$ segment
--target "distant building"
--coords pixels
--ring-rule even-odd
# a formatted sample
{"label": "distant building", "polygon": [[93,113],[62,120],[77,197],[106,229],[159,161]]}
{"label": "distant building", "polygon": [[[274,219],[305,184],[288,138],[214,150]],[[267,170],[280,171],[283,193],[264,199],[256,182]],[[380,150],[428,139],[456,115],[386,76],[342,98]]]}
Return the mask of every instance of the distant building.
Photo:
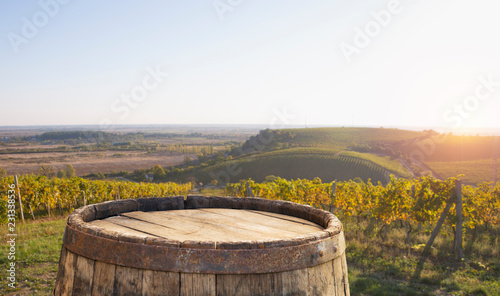
{"label": "distant building", "polygon": [[154,177],[153,174],[146,174],[146,177],[147,181],[154,181]]}

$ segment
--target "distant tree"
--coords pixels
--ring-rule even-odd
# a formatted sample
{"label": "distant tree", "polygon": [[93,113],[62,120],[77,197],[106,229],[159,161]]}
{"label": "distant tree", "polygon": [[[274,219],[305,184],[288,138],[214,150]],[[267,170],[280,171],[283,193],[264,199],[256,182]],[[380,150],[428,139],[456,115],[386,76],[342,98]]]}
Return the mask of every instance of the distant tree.
{"label": "distant tree", "polygon": [[186,181],[190,183],[192,183],[194,189],[195,186],[196,188],[197,183],[198,185],[198,180],[197,178],[193,176],[190,176],[186,178]]}
{"label": "distant tree", "polygon": [[55,168],[49,165],[41,165],[38,172],[39,175],[43,175],[49,178],[52,178],[56,176],[56,173]]}
{"label": "distant tree", "polygon": [[64,169],[65,175],[65,177],[70,178],[75,176],[76,174],[74,167],[70,164],[67,164]]}
{"label": "distant tree", "polygon": [[57,178],[66,178],[66,172],[63,170],[59,170],[57,173]]}
{"label": "distant tree", "polygon": [[364,181],[359,177],[357,177],[353,179],[353,181],[359,184],[364,184]]}
{"label": "distant tree", "polygon": [[192,165],[193,159],[187,155],[185,155],[184,158],[184,164],[187,166],[189,166],[191,163]]}
{"label": "distant tree", "polygon": [[0,178],[3,178],[7,176],[7,173],[5,169],[4,168],[0,168]]}
{"label": "distant tree", "polygon": [[151,170],[151,172],[156,180],[164,178],[166,175],[165,170],[159,165],[155,165]]}
{"label": "distant tree", "polygon": [[101,172],[99,172],[96,176],[98,179],[103,180],[107,177]]}
{"label": "distant tree", "polygon": [[275,181],[278,177],[274,175],[269,175],[265,177],[265,182],[271,182]]}
{"label": "distant tree", "polygon": [[218,182],[218,181],[214,179],[214,181],[213,179],[210,183],[212,184],[210,185],[217,186]]}

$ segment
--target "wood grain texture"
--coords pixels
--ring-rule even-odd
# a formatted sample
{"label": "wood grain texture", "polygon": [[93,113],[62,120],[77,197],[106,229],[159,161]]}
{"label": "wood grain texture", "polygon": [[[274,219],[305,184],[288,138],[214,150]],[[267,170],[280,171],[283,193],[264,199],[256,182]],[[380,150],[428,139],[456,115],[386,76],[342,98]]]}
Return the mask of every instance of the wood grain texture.
{"label": "wood grain texture", "polygon": [[112,295],[114,286],[114,282],[116,267],[115,265],[110,264],[102,262],[96,261],[94,267],[94,273],[92,295],[97,296]]}
{"label": "wood grain texture", "polygon": [[[185,211],[176,211],[175,216],[167,212],[160,213],[163,215],[168,215],[174,219],[181,221],[187,224],[199,224],[203,226],[206,231],[211,233],[210,237],[215,237],[219,241],[254,240],[259,240],[294,237],[300,234],[300,229],[291,228],[289,224],[287,230],[281,229],[277,229],[272,222],[265,223],[254,223],[251,221],[242,219],[243,213],[235,213],[235,216],[226,215],[200,210],[189,210]],[[243,210],[228,210],[231,212],[240,212]],[[257,221],[262,222],[262,215]]]}
{"label": "wood grain texture", "polygon": [[313,222],[300,218],[294,216],[276,213],[270,212],[259,211],[253,210],[249,210],[249,212],[253,212],[254,213],[271,217],[297,223],[300,224],[308,225],[310,226],[323,228],[321,226]]}
{"label": "wood grain texture", "polygon": [[323,230],[319,225],[299,218],[283,219],[288,216],[277,214],[265,215],[258,211],[226,209],[194,209],[190,210],[184,210],[149,212],[138,211],[125,213],[121,215],[91,222],[91,224],[114,232],[131,234],[140,237],[160,237],[178,241],[211,241],[226,242],[257,241],[287,239]]}
{"label": "wood grain texture", "polygon": [[339,258],[341,258],[342,270],[343,274],[344,290],[344,294],[342,295],[350,296],[350,290],[348,278],[348,272],[346,258],[345,253]]}
{"label": "wood grain texture", "polygon": [[272,213],[264,212],[260,211],[246,210],[213,209],[201,209],[200,212],[209,212],[233,218],[233,220],[250,226],[255,225],[262,225],[282,232],[294,234],[300,234],[319,231],[323,230],[324,228],[312,222],[302,219],[294,217]]}
{"label": "wood grain texture", "polygon": [[111,220],[95,220],[90,222],[89,223],[89,224],[101,227],[103,228],[121,233],[126,233],[146,238],[144,237],[153,236],[143,232],[137,231],[133,229],[129,228],[110,222],[114,219],[112,218],[107,218]]}
{"label": "wood grain texture", "polygon": [[94,265],[95,261],[81,256],[77,256],[76,263],[76,267],[74,280],[73,287],[73,295],[91,295],[92,289],[94,270]]}
{"label": "wood grain texture", "polygon": [[54,293],[54,295],[71,295],[73,290],[73,286],[75,271],[75,267],[76,263],[77,255],[73,253],[68,250],[63,246],[59,267],[56,286]]}
{"label": "wood grain texture", "polygon": [[192,296],[190,295],[209,296],[216,295],[216,275],[212,274],[198,274],[180,273],[180,296]]}
{"label": "wood grain texture", "polygon": [[280,273],[267,273],[265,274],[230,275],[217,275],[217,296],[244,295],[283,295],[282,274]]}
{"label": "wood grain texture", "polygon": [[154,292],[155,288],[154,283],[153,270],[143,270],[142,285],[142,292],[141,292],[143,296],[148,296],[155,295]]}
{"label": "wood grain texture", "polygon": [[129,267],[120,266],[116,266],[114,282],[113,295],[141,295],[142,291],[143,275],[143,270]]}
{"label": "wood grain texture", "polygon": [[142,295],[146,296],[147,295],[179,295],[180,275],[179,273],[148,270],[144,270],[143,272]]}
{"label": "wood grain texture", "polygon": [[[210,240],[210,236],[208,236],[204,233],[202,225],[186,225],[182,228],[182,224],[178,221],[165,222],[166,225],[155,224],[147,220],[152,220],[156,218],[147,216],[143,217],[133,213],[131,216],[121,216],[108,218],[106,221],[119,225],[154,236],[175,240],[179,241],[192,240],[195,238],[201,240]],[[140,218],[147,219],[145,220],[137,220]]]}
{"label": "wood grain texture", "polygon": [[345,284],[344,283],[344,275],[342,265],[342,257],[338,257],[333,260],[333,273],[335,289],[335,295],[344,295]]}
{"label": "wood grain texture", "polygon": [[334,282],[334,274],[332,261],[331,261],[312,267],[308,268],[309,295],[314,296],[318,296],[335,295]]}
{"label": "wood grain texture", "polygon": [[305,268],[296,270],[284,272],[282,274],[282,295],[291,295],[304,296],[308,295],[309,291],[309,276],[307,267]]}

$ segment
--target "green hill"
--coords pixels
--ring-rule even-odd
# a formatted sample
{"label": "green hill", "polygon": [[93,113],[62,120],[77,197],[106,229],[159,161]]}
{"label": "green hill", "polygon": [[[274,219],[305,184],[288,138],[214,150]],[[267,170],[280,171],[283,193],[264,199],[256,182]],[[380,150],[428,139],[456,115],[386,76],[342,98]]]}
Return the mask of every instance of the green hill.
{"label": "green hill", "polygon": [[193,176],[203,183],[216,179],[219,183],[232,182],[237,182],[242,179],[251,178],[259,182],[264,181],[266,176],[273,175],[288,179],[294,179],[301,178],[312,179],[316,177],[326,181],[338,180],[343,181],[358,178],[364,181],[370,179],[374,182],[386,183],[390,174],[406,177],[412,176],[397,160],[392,160],[388,157],[381,157],[369,154],[352,152],[344,152],[332,149],[318,148],[294,148],[268,152],[242,157],[212,166],[189,172],[189,176]]}
{"label": "green hill", "polygon": [[430,137],[419,139],[398,145],[394,148],[407,155],[420,151],[425,161],[467,161],[487,159],[500,155],[500,138],[492,136],[463,136],[446,134],[448,135],[434,135]]}
{"label": "green hill", "polygon": [[424,139],[434,134],[429,131],[421,132],[395,129],[377,128],[341,128],[307,128],[301,129],[261,130],[258,135],[250,137],[241,147],[234,148],[230,153],[233,157],[247,154],[299,147],[307,147],[324,148],[342,150],[347,149],[362,152],[368,152],[399,157],[393,148],[395,148]]}
{"label": "green hill", "polygon": [[316,128],[296,129],[282,130],[285,131],[289,131],[296,135],[291,140],[286,142],[295,143],[302,146],[319,147],[339,149],[344,149],[353,144],[354,143],[359,145],[368,144],[383,144],[389,142],[395,142],[413,139],[425,136],[425,132],[410,131],[406,130],[379,128],[344,128]]}
{"label": "green hill", "polygon": [[457,166],[458,161],[486,160],[500,154],[500,139],[496,137],[460,136],[439,134],[431,130],[418,132],[406,130],[382,128],[308,128],[298,129],[262,130],[256,135],[251,137],[239,147],[233,146],[226,156],[230,156],[225,162],[221,155],[217,164],[202,168],[198,167],[182,172],[175,181],[184,181],[189,177],[194,177],[204,183],[216,179],[222,182],[236,182],[242,179],[252,178],[257,181],[263,181],[266,176],[273,175],[288,179],[305,178],[310,179],[318,177],[325,181],[360,178],[364,181],[368,180],[386,182],[388,174],[404,177],[420,176],[432,173],[438,178],[442,175],[447,177],[467,173],[467,177],[473,177],[470,182],[490,181],[485,176],[492,176],[491,169],[485,175],[485,165],[464,166]]}

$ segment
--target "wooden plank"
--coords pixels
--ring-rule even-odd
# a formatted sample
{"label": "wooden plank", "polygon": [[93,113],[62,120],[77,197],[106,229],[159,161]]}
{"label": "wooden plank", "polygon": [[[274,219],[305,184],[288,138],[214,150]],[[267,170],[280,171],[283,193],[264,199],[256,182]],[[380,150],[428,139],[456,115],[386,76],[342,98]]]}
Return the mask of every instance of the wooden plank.
{"label": "wooden plank", "polygon": [[[186,217],[181,214],[182,210],[175,211],[149,212],[134,212],[125,214],[124,216],[151,223],[152,225],[169,227],[170,234],[178,234],[183,237],[177,238],[168,237],[172,239],[183,240],[211,241],[228,242],[239,241],[260,240],[268,238],[275,238],[271,235],[264,236],[260,233],[255,232],[235,227],[227,223],[215,223],[205,219],[201,219],[193,217]],[[176,211],[175,215],[167,214]]]}
{"label": "wooden plank", "polygon": [[[324,230],[324,228],[312,222],[304,220],[299,218],[282,215],[281,216],[293,218],[304,221],[304,223],[300,223],[296,221],[283,219],[279,217],[263,214],[264,212],[245,210],[219,209],[215,208],[206,208],[204,209],[200,209],[201,212],[208,212],[232,218],[234,221],[238,222],[247,227],[252,226],[256,227],[259,226],[263,226],[272,229],[278,230],[278,233],[289,234],[293,235],[309,233]],[[213,219],[217,219],[216,215]],[[189,210],[184,211],[188,212]]]}
{"label": "wooden plank", "polygon": [[309,289],[308,268],[298,269],[299,270],[287,271],[282,273],[282,295],[308,295]]}
{"label": "wooden plank", "polygon": [[260,211],[252,210],[247,210],[250,212],[254,212],[254,213],[266,216],[272,217],[283,220],[293,222],[298,224],[311,225],[309,226],[319,227],[324,230],[324,228],[317,224],[313,222],[300,218],[292,216],[275,213],[269,212]]}
{"label": "wooden plank", "polygon": [[155,295],[154,292],[154,285],[153,270],[143,270],[142,287],[142,295],[145,296],[150,296]]}
{"label": "wooden plank", "polygon": [[237,241],[260,241],[293,238],[297,236],[322,230],[320,226],[311,222],[314,226],[306,224],[298,223],[245,210],[219,209],[197,209],[195,210],[185,210],[146,212],[137,211],[126,213],[101,220],[92,221],[91,224],[122,233],[127,233],[141,237],[153,236],[166,238],[182,242],[191,240],[204,241],[232,242]]}
{"label": "wooden plank", "polygon": [[56,277],[56,281],[54,291],[54,295],[60,295],[61,293],[61,289],[62,279],[64,272],[64,268],[63,268],[67,255],[67,250],[63,245],[61,249],[59,262],[58,271]]}
{"label": "wooden plank", "polygon": [[179,287],[180,275],[179,273],[158,271],[148,270],[144,270],[143,273],[142,291],[142,295],[146,296],[157,295],[179,295]]}
{"label": "wooden plank", "polygon": [[447,215],[453,203],[452,201],[448,201],[445,207],[445,208],[441,214],[439,219],[435,227],[432,232],[430,237],[427,243],[426,244],[422,254],[424,257],[428,255],[430,253],[432,245],[435,239],[439,233],[441,227],[444,222]]}
{"label": "wooden plank", "polygon": [[350,290],[348,278],[348,272],[346,258],[345,253],[341,256],[342,262],[341,260],[342,266],[343,277],[344,287],[344,294],[342,295],[349,296],[350,296]]}
{"label": "wooden plank", "polygon": [[137,236],[142,237],[144,237],[153,236],[153,235],[139,231],[113,223],[113,218],[117,218],[115,217],[111,217],[104,220],[94,220],[88,223],[90,224],[104,228],[108,230],[116,231],[122,233],[126,233]]}
{"label": "wooden plank", "polygon": [[74,281],[73,294],[78,295],[91,295],[92,289],[94,270],[94,260],[89,259],[82,256],[77,256],[76,263],[76,267]]}
{"label": "wooden plank", "polygon": [[113,291],[115,274],[116,266],[114,265],[102,262],[96,261],[94,265],[94,273],[92,295],[95,296],[99,296],[112,295]]}
{"label": "wooden plank", "polygon": [[143,270],[134,268],[121,266],[117,265],[115,275],[113,293],[115,295],[140,295],[142,292]]}
{"label": "wooden plank", "polygon": [[74,277],[75,271],[75,267],[77,255],[73,253],[68,250],[63,246],[63,250],[61,256],[57,280],[57,285],[53,295],[72,295]]}
{"label": "wooden plank", "polygon": [[344,295],[344,291],[345,287],[344,282],[344,277],[342,263],[342,256],[338,257],[333,260],[333,270],[335,291],[336,295]]}
{"label": "wooden plank", "polygon": [[153,271],[154,291],[154,295],[179,295],[180,291],[180,273],[169,272],[157,271]]}
{"label": "wooden plank", "polygon": [[[292,224],[287,226],[286,230],[277,228],[268,221],[262,221],[262,215],[259,223],[254,223],[251,218],[242,219],[242,213],[236,213],[232,212],[234,216],[220,214],[202,210],[187,210],[185,211],[176,211],[176,213],[163,212],[158,214],[166,215],[171,217],[175,214],[176,219],[181,219],[187,223],[198,223],[203,224],[217,232],[222,232],[228,235],[229,238],[233,240],[236,239],[235,235],[238,235],[244,239],[260,240],[267,239],[274,239],[295,237],[304,233],[294,228]],[[314,230],[306,232],[306,233],[318,231],[315,228]]]}
{"label": "wooden plank", "polygon": [[256,274],[234,275],[217,275],[217,296],[248,295],[300,295],[291,293],[287,294],[283,293],[282,277],[282,273],[268,273],[264,274]]}
{"label": "wooden plank", "polygon": [[455,185],[456,205],[456,212],[457,218],[455,238],[455,250],[457,254],[458,260],[462,260],[463,258],[463,250],[462,246],[463,236],[462,226],[463,221],[462,216],[463,209],[462,204],[462,191],[461,180],[457,180]]}
{"label": "wooden plank", "polygon": [[180,229],[181,223],[178,221],[173,221],[168,225],[161,225],[155,224],[145,221],[139,220],[125,216],[109,217],[105,220],[115,224],[127,227],[140,232],[151,234],[151,235],[175,240],[182,242],[188,240],[202,240],[209,241],[214,239],[206,234],[202,225],[185,225],[184,229],[180,230],[172,227],[179,227]]}
{"label": "wooden plank", "polygon": [[180,296],[192,296],[190,295],[209,296],[216,295],[216,275],[212,274],[200,274],[184,273],[180,273]]}
{"label": "wooden plank", "polygon": [[[207,232],[207,225],[198,223],[196,224],[188,223],[184,221],[170,219],[162,220],[155,216],[149,213],[140,214],[134,213],[128,213],[127,215],[116,217],[106,219],[107,221],[134,229],[141,232],[146,232],[153,235],[179,241],[181,242],[190,240],[209,241],[215,240],[213,234]],[[155,220],[159,220],[161,223],[165,223],[165,225],[155,224]]]}
{"label": "wooden plank", "polygon": [[313,267],[308,267],[309,291],[309,295],[335,295],[334,284],[333,265],[331,260],[327,262]]}

